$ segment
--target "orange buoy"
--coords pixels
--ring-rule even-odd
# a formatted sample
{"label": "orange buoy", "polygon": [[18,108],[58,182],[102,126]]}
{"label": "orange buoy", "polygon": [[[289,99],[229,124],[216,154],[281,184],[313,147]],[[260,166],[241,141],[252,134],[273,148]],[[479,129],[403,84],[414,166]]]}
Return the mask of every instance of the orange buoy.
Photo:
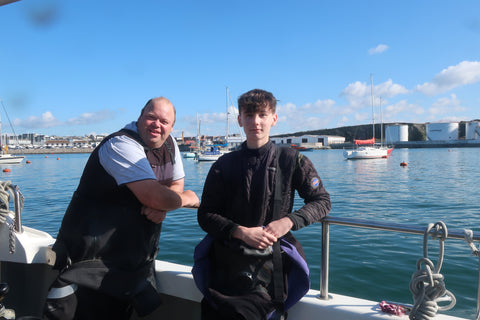
{"label": "orange buoy", "polygon": [[58,160],[60,160],[59,156],[57,159]]}
{"label": "orange buoy", "polygon": [[48,156],[45,156],[45,158],[48,158]]}
{"label": "orange buoy", "polygon": [[11,169],[7,168],[3,169],[3,172],[11,172]]}
{"label": "orange buoy", "polygon": [[32,163],[28,160],[25,162],[28,164]]}
{"label": "orange buoy", "polygon": [[409,165],[405,162],[402,162],[401,161],[400,166],[405,167]]}

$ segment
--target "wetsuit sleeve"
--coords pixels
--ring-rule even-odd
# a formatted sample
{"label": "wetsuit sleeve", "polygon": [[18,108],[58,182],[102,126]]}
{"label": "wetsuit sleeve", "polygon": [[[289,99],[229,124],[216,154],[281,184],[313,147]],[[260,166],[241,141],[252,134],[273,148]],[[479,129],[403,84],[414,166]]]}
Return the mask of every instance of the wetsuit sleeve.
{"label": "wetsuit sleeve", "polygon": [[227,217],[226,213],[227,203],[227,189],[225,185],[219,160],[212,165],[206,179],[201,199],[201,203],[197,213],[198,222],[201,228],[215,238],[220,239],[230,239],[234,230],[239,226]]}
{"label": "wetsuit sleeve", "polygon": [[325,189],[321,180],[312,162],[306,157],[300,154],[298,158],[295,170],[293,176],[292,186],[296,189],[299,195],[304,201],[304,206],[288,215],[288,216],[293,222],[292,230],[297,230],[313,223],[318,222],[330,212],[331,206],[330,195]]}

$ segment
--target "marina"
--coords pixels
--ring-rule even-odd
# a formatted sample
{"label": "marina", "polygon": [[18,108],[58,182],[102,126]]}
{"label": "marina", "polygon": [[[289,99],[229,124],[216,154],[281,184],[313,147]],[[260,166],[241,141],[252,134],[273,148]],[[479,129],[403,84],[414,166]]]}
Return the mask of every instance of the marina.
{"label": "marina", "polygon": [[[443,221],[450,230],[470,229],[478,232],[477,222],[479,211],[476,200],[479,191],[477,182],[480,177],[477,167],[480,148],[398,149],[390,158],[355,161],[345,161],[340,150],[316,150],[304,154],[314,163],[324,184],[332,197],[332,210],[329,219],[359,219],[371,222],[382,221],[387,224],[414,225],[421,229],[426,228],[428,224]],[[412,296],[409,285],[417,260],[423,256],[423,237],[419,235],[406,235],[399,233],[387,233],[374,230],[351,228],[341,225],[330,228],[330,245],[328,293],[332,295],[353,296],[378,303],[384,300],[412,304]],[[26,157],[32,164],[10,165],[11,173],[2,173],[1,181],[9,180],[20,187],[26,199],[21,222],[26,226],[47,232],[55,238],[61,220],[89,154],[62,154],[57,161],[57,156],[31,155]],[[453,309],[444,313],[466,319],[475,319],[478,273],[478,258],[473,256],[467,242],[446,239],[445,244],[445,258],[442,271],[447,289],[455,295],[457,302]],[[165,262],[162,267],[171,268],[171,263],[187,266],[185,273],[193,263],[193,248],[205,235],[196,222],[196,211],[189,209],[180,209],[169,213],[163,225],[158,259]],[[307,298],[317,302],[321,286],[322,227],[320,223],[293,233],[304,246],[311,273],[312,289],[318,292]],[[204,180],[212,162],[198,162],[185,157],[186,186],[201,195]],[[435,261],[439,249],[433,240],[429,252]],[[408,167],[401,167],[402,162],[408,163]]]}

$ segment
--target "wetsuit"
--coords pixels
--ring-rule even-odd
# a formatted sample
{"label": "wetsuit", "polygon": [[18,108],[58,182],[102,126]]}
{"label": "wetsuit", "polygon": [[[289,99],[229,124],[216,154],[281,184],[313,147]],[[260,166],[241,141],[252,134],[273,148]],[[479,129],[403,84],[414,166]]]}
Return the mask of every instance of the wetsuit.
{"label": "wetsuit", "polygon": [[[201,206],[198,211],[198,221],[203,230],[217,240],[230,240],[234,231],[239,225],[247,227],[265,226],[272,221],[272,212],[275,181],[276,152],[274,143],[270,142],[258,149],[249,149],[243,144],[241,150],[228,153],[223,156],[213,164],[206,179],[202,196]],[[330,198],[323,185],[313,165],[309,159],[301,154],[291,155],[298,152],[285,147],[280,154],[278,161],[282,174],[282,201],[280,217],[289,217],[293,223],[292,230],[297,230],[320,220],[331,210]],[[229,304],[231,308],[237,308],[245,319],[263,319],[265,314],[258,313],[271,311],[272,306],[270,298],[260,302],[253,298],[246,301],[240,297],[228,297],[213,291],[214,298],[217,305]],[[224,319],[214,310],[208,311],[209,306],[203,300],[203,307],[206,311],[202,310],[204,319]],[[304,206],[292,212],[295,190],[304,201]],[[304,256],[301,246],[290,232],[285,235],[286,239],[296,247],[300,254]],[[248,305],[256,305],[250,309]]]}

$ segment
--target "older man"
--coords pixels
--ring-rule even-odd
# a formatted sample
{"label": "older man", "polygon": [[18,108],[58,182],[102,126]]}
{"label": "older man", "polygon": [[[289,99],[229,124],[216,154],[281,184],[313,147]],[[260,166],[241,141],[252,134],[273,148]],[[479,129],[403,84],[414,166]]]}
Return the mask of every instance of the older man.
{"label": "older man", "polygon": [[108,136],[92,153],[87,163],[77,188],[66,211],[54,248],[58,258],[54,267],[61,272],[50,290],[45,308],[44,319],[128,319],[134,309],[141,316],[149,314],[160,304],[155,281],[154,262],[158,249],[161,224],[167,212],[181,207],[198,206],[199,199],[192,190],[184,190],[184,172],[179,150],[171,134],[175,120],[175,108],[168,99],[161,97],[148,100],[136,122],[132,122],[119,131]]}

